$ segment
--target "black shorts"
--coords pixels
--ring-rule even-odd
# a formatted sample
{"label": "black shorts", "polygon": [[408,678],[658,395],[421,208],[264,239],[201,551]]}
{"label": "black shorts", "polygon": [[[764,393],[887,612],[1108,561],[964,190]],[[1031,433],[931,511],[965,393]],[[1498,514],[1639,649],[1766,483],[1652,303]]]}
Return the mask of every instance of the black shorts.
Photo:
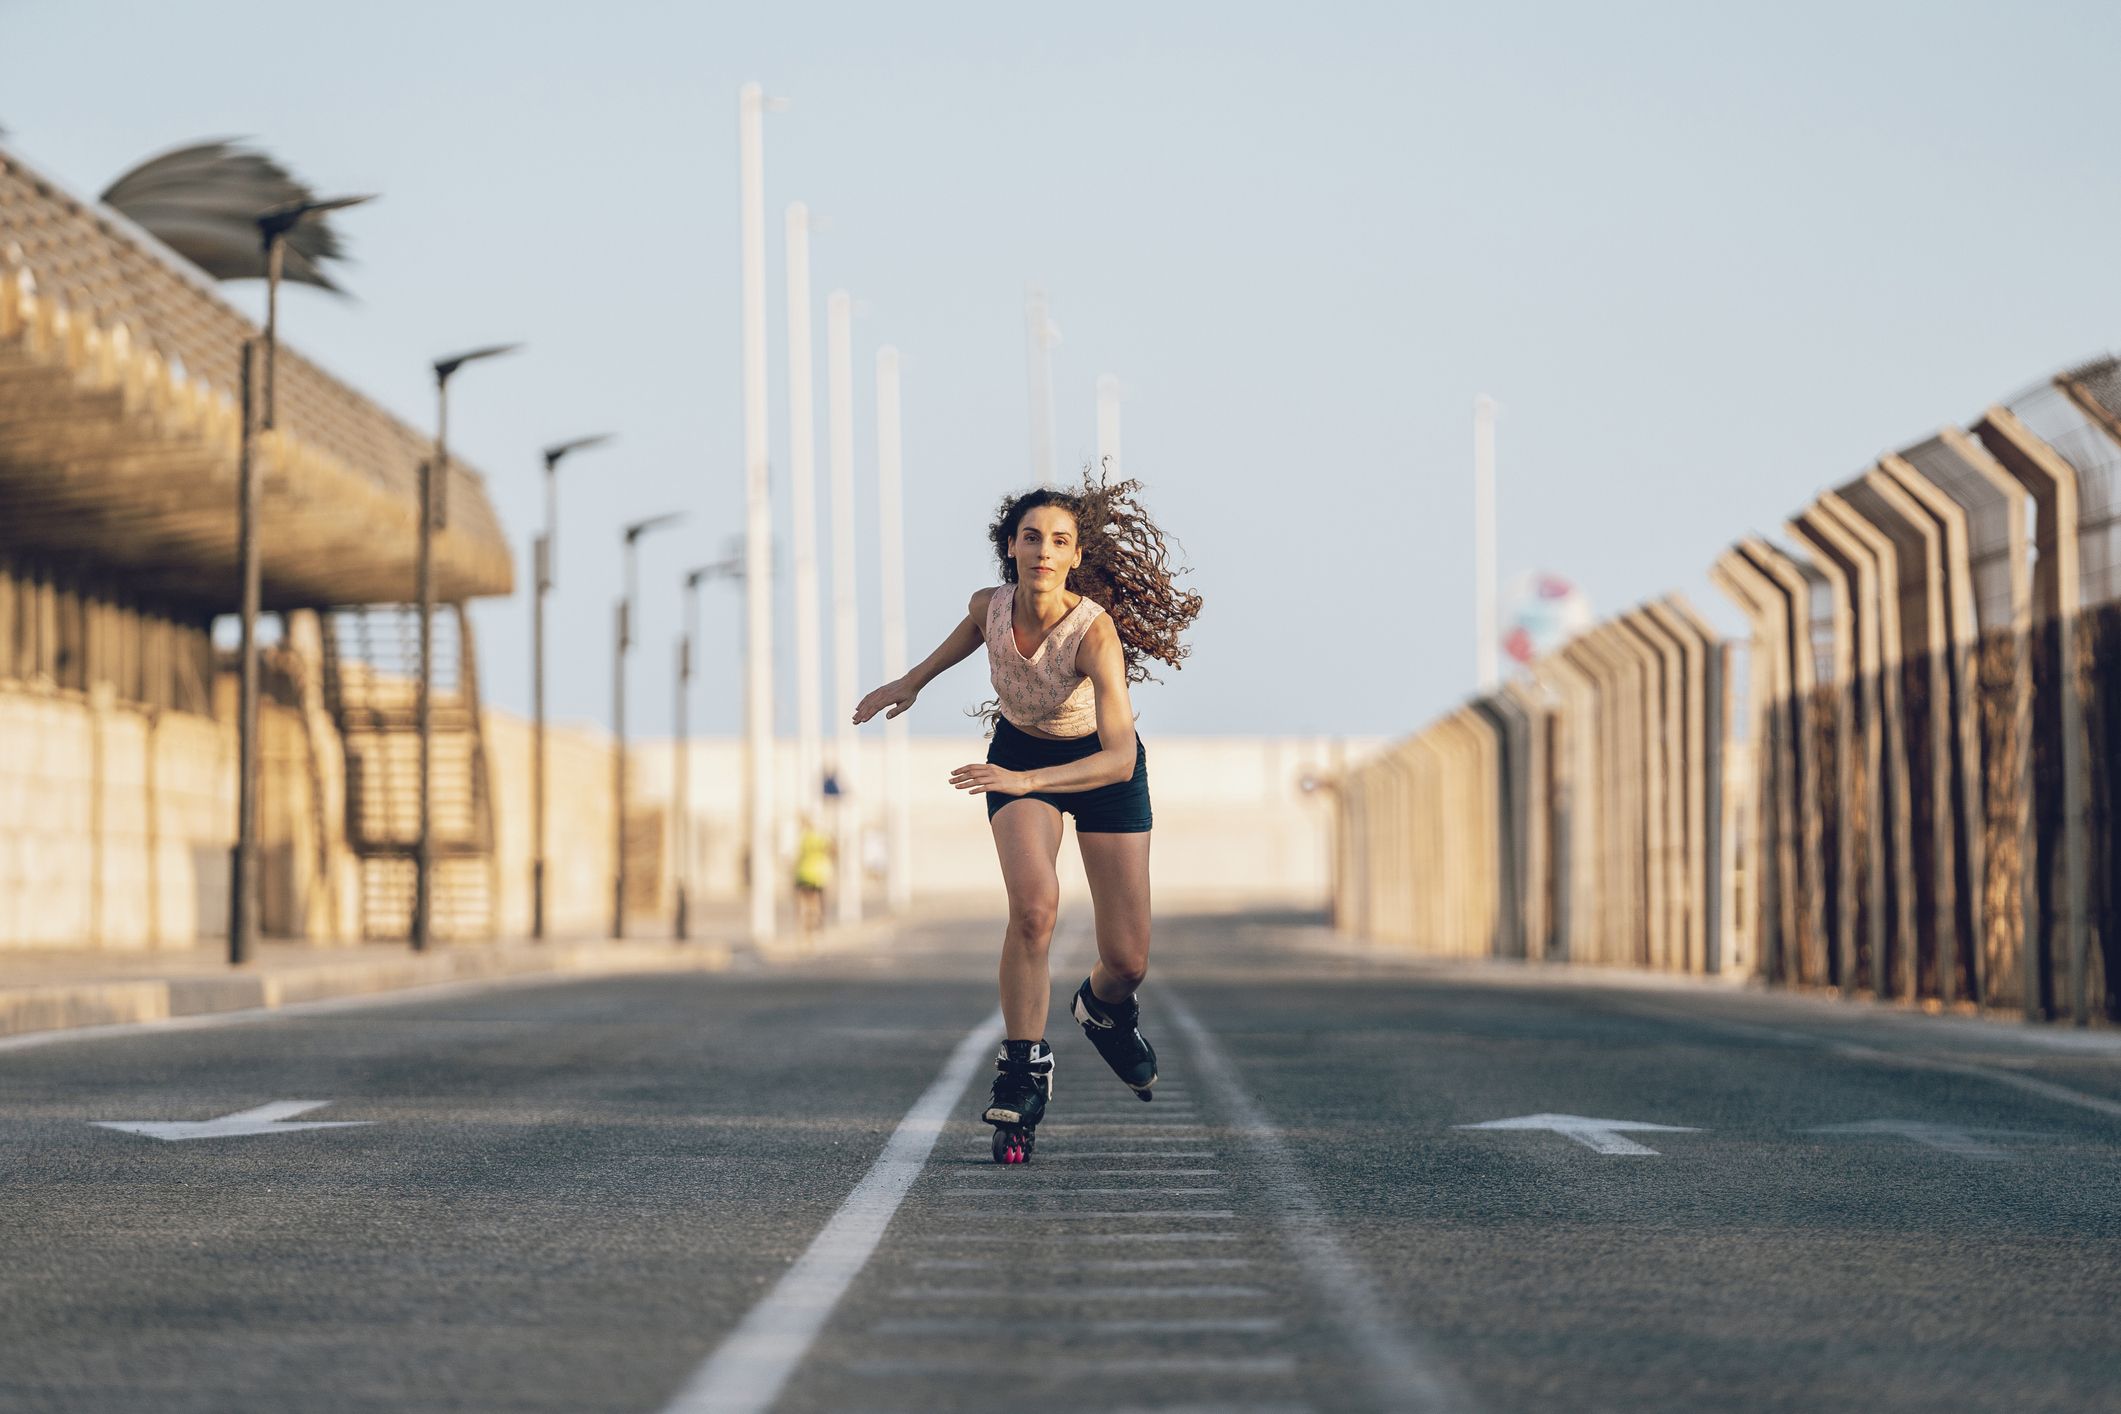
{"label": "black shorts", "polygon": [[[1137,734],[1135,768],[1130,779],[1083,791],[1033,792],[1021,797],[990,793],[985,797],[990,820],[996,812],[1016,799],[1036,799],[1075,817],[1078,833],[1138,833],[1151,831],[1153,825],[1145,747]],[[986,756],[989,763],[1014,771],[1038,770],[1081,760],[1101,750],[1101,740],[1095,733],[1065,741],[1036,737],[1013,726],[1006,718],[999,718]]]}

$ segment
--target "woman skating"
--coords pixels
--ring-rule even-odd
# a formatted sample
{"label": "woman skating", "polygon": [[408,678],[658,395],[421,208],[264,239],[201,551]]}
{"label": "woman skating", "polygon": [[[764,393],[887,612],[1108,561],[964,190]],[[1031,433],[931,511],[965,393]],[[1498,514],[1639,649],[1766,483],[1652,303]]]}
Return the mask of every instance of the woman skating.
{"label": "woman skating", "polygon": [[1092,477],[1078,492],[1038,490],[1005,501],[990,531],[1005,582],[973,593],[965,617],[935,651],[900,679],[867,694],[855,711],[854,722],[905,712],[928,682],[985,645],[997,703],[987,761],[958,768],[950,778],[957,789],[984,795],[1010,907],[999,976],[1005,1034],[985,1121],[995,1126],[995,1157],[1011,1164],[1027,1158],[1052,1088],[1054,1057],[1044,1038],[1051,988],[1047,954],[1058,907],[1057,861],[1065,812],[1072,814],[1094,906],[1098,961],[1073,997],[1072,1014],[1112,1069],[1145,1101],[1157,1079],[1155,1052],[1139,1032],[1136,992],[1146,974],[1151,932],[1149,845],[1152,821],[1146,751],[1135,731],[1128,684],[1147,680],[1149,658],[1176,666],[1187,652],[1178,638],[1200,611],[1200,596],[1176,590],[1163,535],[1136,502],[1137,482],[1105,483]]}

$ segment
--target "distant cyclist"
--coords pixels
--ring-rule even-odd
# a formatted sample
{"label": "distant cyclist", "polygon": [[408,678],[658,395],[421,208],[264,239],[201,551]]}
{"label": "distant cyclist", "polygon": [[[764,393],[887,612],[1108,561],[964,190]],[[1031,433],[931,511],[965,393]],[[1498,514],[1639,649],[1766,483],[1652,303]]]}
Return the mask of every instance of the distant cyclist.
{"label": "distant cyclist", "polygon": [[1006,499],[989,530],[1004,583],[972,594],[965,617],[934,652],[899,679],[870,692],[855,709],[854,722],[903,713],[931,680],[985,645],[994,689],[993,733],[985,762],[959,767],[950,779],[961,790],[984,795],[1010,907],[1000,966],[1000,995],[1006,1029],[985,1121],[995,1126],[994,1157],[1008,1164],[1026,1160],[1052,1089],[1053,1055],[1044,1038],[1051,988],[1047,956],[1058,908],[1057,858],[1065,813],[1072,813],[1095,912],[1098,961],[1074,995],[1072,1013],[1108,1064],[1146,1102],[1158,1077],[1155,1053],[1138,1028],[1137,990],[1146,975],[1151,936],[1150,839],[1152,820],[1145,749],[1136,732],[1128,684],[1147,680],[1150,658],[1177,667],[1188,651],[1179,639],[1201,610],[1200,596],[1176,589],[1164,534],[1139,506],[1138,483],[1090,477],[1077,491],[1038,490]]}

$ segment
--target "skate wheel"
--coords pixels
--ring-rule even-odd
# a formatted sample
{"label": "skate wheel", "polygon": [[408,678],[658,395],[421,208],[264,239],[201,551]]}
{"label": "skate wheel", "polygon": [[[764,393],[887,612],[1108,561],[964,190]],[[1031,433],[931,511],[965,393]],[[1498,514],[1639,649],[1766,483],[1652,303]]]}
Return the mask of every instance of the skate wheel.
{"label": "skate wheel", "polygon": [[1025,1132],[997,1126],[993,1136],[992,1149],[994,1161],[1006,1165],[1021,1164],[1027,1160],[1030,1146]]}

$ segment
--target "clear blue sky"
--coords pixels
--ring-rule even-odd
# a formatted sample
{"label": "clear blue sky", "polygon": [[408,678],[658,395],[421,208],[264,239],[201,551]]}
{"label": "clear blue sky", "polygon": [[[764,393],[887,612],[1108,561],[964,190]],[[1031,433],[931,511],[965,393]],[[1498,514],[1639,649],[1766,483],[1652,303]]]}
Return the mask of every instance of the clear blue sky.
{"label": "clear blue sky", "polygon": [[[1044,282],[1065,337],[1055,368],[1065,456],[1092,452],[1096,375],[1124,380],[1126,465],[1186,550],[1207,603],[1187,669],[1137,693],[1144,732],[1402,732],[1471,687],[1470,401],[1482,391],[1501,399],[1502,570],[1565,573],[1605,612],[1676,586],[1710,606],[1702,574],[1717,551],[1868,460],[2121,338],[2121,197],[2112,95],[2121,13],[2108,4],[901,5],[81,3],[0,3],[0,121],[23,156],[91,194],[140,156],[204,136],[253,136],[325,192],[379,190],[386,200],[346,218],[356,303],[296,290],[284,317],[288,339],[420,426],[430,425],[429,357],[495,339],[527,339],[530,352],[460,379],[451,440],[480,467],[519,550],[535,530],[540,445],[610,428],[624,441],[566,471],[553,700],[558,717],[606,722],[619,523],[672,507],[691,513],[684,533],[646,542],[635,730],[667,729],[679,574],[741,528],[735,101],[747,78],[794,102],[767,127],[776,469],[786,468],[779,212],[800,197],[830,224],[815,240],[815,288],[857,295],[860,475],[873,484],[870,358],[883,341],[904,353],[912,639],[924,652],[991,574],[981,530],[994,500],[1028,480],[1021,310],[1026,279]],[[528,608],[521,596],[477,610],[487,700],[527,708]],[[724,586],[708,601],[696,724],[735,729],[736,597]],[[984,674],[967,664],[916,708],[917,732],[963,732]],[[875,681],[874,593],[864,680]]]}

